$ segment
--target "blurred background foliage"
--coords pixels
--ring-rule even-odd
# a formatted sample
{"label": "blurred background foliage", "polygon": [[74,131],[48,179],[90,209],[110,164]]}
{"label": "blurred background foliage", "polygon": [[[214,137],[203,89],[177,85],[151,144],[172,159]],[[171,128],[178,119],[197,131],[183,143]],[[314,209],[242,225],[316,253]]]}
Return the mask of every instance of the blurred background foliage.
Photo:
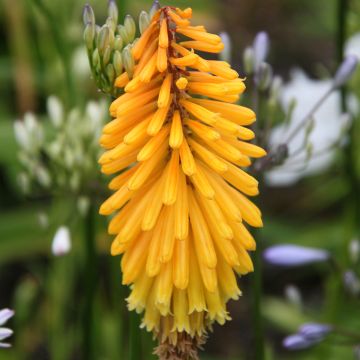
{"label": "blurred background foliage", "polygon": [[[12,350],[0,350],[0,360],[38,359],[68,360],[73,359],[149,359],[153,345],[150,335],[138,331],[139,318],[127,312],[124,299],[129,291],[122,286],[118,259],[112,259],[108,253],[110,240],[106,233],[106,221],[95,214],[97,203],[104,195],[90,192],[92,206],[83,214],[78,206],[83,190],[55,192],[50,186],[48,190],[32,189],[30,194],[24,195],[17,181],[21,168],[13,128],[15,120],[23,118],[25,112],[34,112],[47,130],[49,121],[46,111],[47,97],[54,95],[61,99],[67,112],[75,106],[84,113],[87,101],[103,99],[92,81],[82,37],[83,27],[81,15],[84,4],[83,0],[0,0],[0,308],[11,307],[17,311],[11,325],[15,332]],[[331,165],[318,173],[281,186],[263,184],[260,201],[264,210],[264,227],[259,238],[261,248],[282,242],[328,249],[338,261],[340,268],[335,268],[329,264],[321,264],[294,270],[275,269],[263,263],[263,289],[262,304],[266,342],[266,359],[353,359],[353,348],[328,340],[309,350],[297,353],[284,350],[281,345],[283,337],[296,330],[299,325],[308,321],[332,323],[360,334],[360,317],[359,296],[352,296],[344,291],[341,272],[353,266],[359,275],[359,262],[351,266],[349,244],[358,234],[360,225],[359,158],[360,145],[359,122],[356,118],[349,143],[337,151]],[[227,31],[232,41],[232,64],[243,76],[242,52],[252,41],[258,31],[265,30],[271,38],[270,64],[288,82],[292,68],[302,68],[310,79],[330,77],[339,62],[339,16],[345,1],[327,0],[256,0],[180,0],[168,2],[179,7],[193,6],[195,23],[204,24],[212,32]],[[254,359],[254,341],[251,305],[253,300],[249,284],[253,280],[251,275],[239,281],[244,294],[241,300],[229,305],[233,321],[222,327],[215,326],[202,359]],[[82,330],[87,323],[83,311],[91,284],[86,284],[86,269],[93,275],[95,298],[91,355],[85,355],[82,349]],[[72,251],[64,257],[54,257],[51,252],[51,242],[57,228],[65,224],[71,229]],[[346,17],[346,39],[360,31],[360,0],[349,0],[349,11]],[[141,9],[149,10],[152,2],[144,0],[129,1],[118,0],[120,22],[128,12],[136,18]],[[85,249],[82,239],[89,230],[94,234],[98,256],[89,266],[84,257]],[[97,19],[102,25],[106,18],[107,5],[105,0],[91,0]],[[360,99],[360,75],[358,71],[348,88],[356,98]],[[294,291],[301,300],[294,301]]]}

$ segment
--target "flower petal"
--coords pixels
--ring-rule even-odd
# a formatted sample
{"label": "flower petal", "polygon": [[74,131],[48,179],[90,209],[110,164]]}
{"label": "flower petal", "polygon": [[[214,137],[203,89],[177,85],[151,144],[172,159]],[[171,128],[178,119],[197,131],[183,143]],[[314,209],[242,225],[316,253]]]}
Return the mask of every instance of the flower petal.
{"label": "flower petal", "polygon": [[283,341],[283,345],[286,349],[291,350],[299,350],[308,348],[315,344],[314,343],[314,342],[305,338],[305,337],[299,334],[292,334],[294,335],[287,336]]}
{"label": "flower petal", "polygon": [[13,310],[6,308],[1,310],[0,311],[0,326],[4,324],[12,317],[13,317],[15,312]]}
{"label": "flower petal", "polygon": [[11,329],[5,328],[0,328],[0,341],[1,341],[9,337],[13,334],[13,331]]}
{"label": "flower petal", "polygon": [[308,340],[321,341],[328,334],[332,331],[332,326],[328,324],[314,323],[307,323],[302,325],[299,329],[298,333],[304,337]]}
{"label": "flower petal", "polygon": [[265,260],[269,263],[274,265],[285,266],[299,266],[312,263],[324,261],[328,260],[330,256],[329,252],[325,250],[299,246],[295,245],[287,244],[283,244],[281,245],[277,245],[270,247],[265,250],[263,255]]}

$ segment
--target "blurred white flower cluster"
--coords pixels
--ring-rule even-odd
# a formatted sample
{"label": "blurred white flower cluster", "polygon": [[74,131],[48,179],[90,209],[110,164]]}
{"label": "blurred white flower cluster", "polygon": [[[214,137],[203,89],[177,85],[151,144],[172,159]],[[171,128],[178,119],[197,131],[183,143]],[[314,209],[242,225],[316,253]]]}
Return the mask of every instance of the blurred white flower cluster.
{"label": "blurred white flower cluster", "polygon": [[[264,176],[269,186],[291,186],[304,177],[323,173],[332,163],[338,146],[346,143],[346,134],[352,117],[358,113],[359,107],[358,99],[350,94],[346,98],[349,114],[342,113],[340,92],[338,88],[329,95],[324,105],[316,111],[309,126],[301,129],[288,145],[288,158],[282,165],[274,168]],[[289,82],[283,86],[280,96],[281,105],[286,112],[291,112],[290,122],[281,124],[273,129],[270,136],[270,147],[277,145],[303,121],[304,114],[308,113],[316,103],[317,99],[321,98],[331,86],[334,80],[330,78],[318,80],[312,79],[302,70],[297,68],[292,71],[291,78]],[[348,39],[345,48],[345,55],[360,58],[360,32]]]}
{"label": "blurred white flower cluster", "polygon": [[47,103],[47,119],[40,119],[31,113],[25,114],[24,119],[15,121],[14,128],[16,140],[20,148],[19,157],[23,170],[19,175],[19,183],[25,193],[30,193],[34,187],[50,189],[54,192],[64,191],[78,193],[86,193],[92,182],[98,178],[97,161],[100,149],[98,145],[98,140],[107,115],[107,104],[103,101],[97,102],[89,101],[83,110],[75,108],[66,113],[61,101],[56,96],[49,96]]}

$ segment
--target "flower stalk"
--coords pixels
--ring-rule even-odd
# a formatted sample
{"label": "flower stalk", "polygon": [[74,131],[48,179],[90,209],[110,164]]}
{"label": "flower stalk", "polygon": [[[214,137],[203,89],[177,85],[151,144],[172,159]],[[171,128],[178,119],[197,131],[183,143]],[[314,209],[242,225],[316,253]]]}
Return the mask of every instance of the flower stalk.
{"label": "flower stalk", "polygon": [[96,231],[95,220],[96,212],[93,203],[91,203],[84,219],[84,231],[83,240],[85,259],[83,270],[85,289],[85,296],[83,312],[83,342],[82,346],[83,358],[90,360],[96,359],[94,344],[95,340],[94,333],[95,328],[94,317],[94,307],[98,276],[97,271],[96,237]]}

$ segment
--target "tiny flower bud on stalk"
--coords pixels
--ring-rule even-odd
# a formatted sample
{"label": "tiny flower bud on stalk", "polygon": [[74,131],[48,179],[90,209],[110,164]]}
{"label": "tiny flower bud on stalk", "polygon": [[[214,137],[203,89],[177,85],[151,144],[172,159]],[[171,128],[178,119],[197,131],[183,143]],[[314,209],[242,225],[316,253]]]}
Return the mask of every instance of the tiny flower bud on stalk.
{"label": "tiny flower bud on stalk", "polygon": [[339,67],[334,77],[333,83],[333,87],[335,88],[343,86],[352,76],[356,69],[358,64],[358,58],[354,55],[348,55],[344,60]]}

